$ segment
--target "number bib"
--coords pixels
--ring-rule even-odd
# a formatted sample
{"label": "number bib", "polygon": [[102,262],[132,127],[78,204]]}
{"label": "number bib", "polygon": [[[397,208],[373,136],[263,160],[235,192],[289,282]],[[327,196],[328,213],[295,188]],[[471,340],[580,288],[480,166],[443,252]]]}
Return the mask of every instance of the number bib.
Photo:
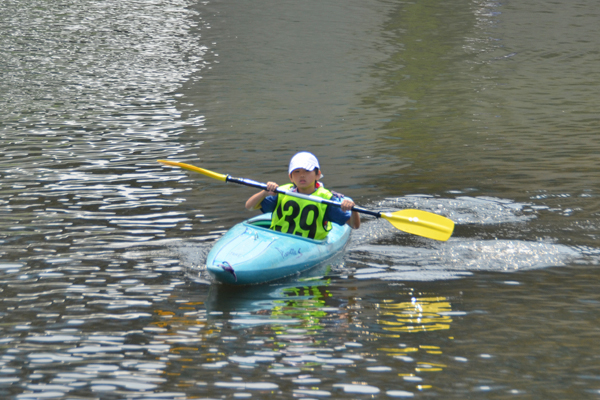
{"label": "number bib", "polygon": [[[273,214],[270,228],[277,231],[296,235],[312,239],[321,240],[325,238],[331,229],[331,222],[324,223],[324,219],[327,205],[322,203],[317,203],[287,195],[278,194],[277,205]],[[323,187],[319,187],[312,195],[320,197],[325,199],[329,199],[333,196],[331,192]],[[282,189],[287,190],[293,189],[293,184],[289,184],[281,187]]]}

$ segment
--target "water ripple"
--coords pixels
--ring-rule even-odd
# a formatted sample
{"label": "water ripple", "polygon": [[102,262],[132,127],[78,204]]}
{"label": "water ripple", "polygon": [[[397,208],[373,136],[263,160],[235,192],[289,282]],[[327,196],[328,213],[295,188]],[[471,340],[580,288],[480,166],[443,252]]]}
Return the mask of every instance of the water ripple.
{"label": "water ripple", "polygon": [[[515,35],[531,40],[532,50],[518,46],[477,31],[499,27],[499,3],[479,1],[429,8],[417,3],[349,2],[273,2],[240,7],[241,3],[180,0],[124,1],[18,0],[0,3],[0,111],[0,397],[20,399],[61,398],[117,398],[174,400],[215,397],[448,397],[506,389],[509,395],[535,391],[558,376],[584,389],[594,368],[592,336],[598,302],[593,265],[598,265],[597,200],[590,182],[595,182],[594,85],[566,85],[595,76],[594,68],[578,68],[579,63],[596,60],[593,13],[585,29],[571,29],[555,54],[556,40],[541,41],[526,13]],[[376,209],[418,208],[450,217],[458,223],[452,240],[441,244],[399,232],[386,221],[366,218],[344,257],[310,275],[256,288],[229,289],[204,280],[203,260],[213,241],[245,216],[232,205],[246,194],[192,178],[185,172],[158,166],[156,158],[238,164],[230,172],[252,167],[259,176],[271,176],[281,169],[280,155],[298,146],[298,127],[312,137],[311,145],[327,149],[328,176],[339,177],[340,187],[361,196],[398,195],[403,190],[437,194],[392,197],[371,205]],[[556,229],[583,231],[587,241],[561,241]],[[227,61],[218,72],[209,70],[217,41]],[[552,78],[552,92],[530,90],[538,75]],[[583,5],[560,2],[549,6],[576,14]],[[497,271],[517,271],[508,278],[487,279]],[[558,78],[546,59],[566,74]],[[548,10],[549,3],[533,4],[526,7]],[[575,39],[582,33],[587,41],[582,49]],[[524,10],[514,5],[504,9],[517,14]],[[373,83],[384,88],[367,96]],[[496,196],[468,197],[476,191]],[[546,271],[529,271],[548,266],[560,266]],[[564,222],[555,225],[549,214]]]}

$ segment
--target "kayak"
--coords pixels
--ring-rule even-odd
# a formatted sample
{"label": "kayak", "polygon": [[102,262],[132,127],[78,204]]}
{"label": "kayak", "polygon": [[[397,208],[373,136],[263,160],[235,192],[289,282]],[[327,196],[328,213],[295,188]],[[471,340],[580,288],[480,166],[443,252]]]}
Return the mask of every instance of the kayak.
{"label": "kayak", "polygon": [[266,213],[247,220],[234,226],[222,237],[215,244],[208,254],[206,262],[207,271],[215,281],[226,284],[235,285],[249,285],[270,282],[301,273],[318,265],[338,255],[344,248],[349,240],[351,228],[347,225],[342,226],[332,223],[333,227],[324,240],[315,240],[270,230],[271,214]]}

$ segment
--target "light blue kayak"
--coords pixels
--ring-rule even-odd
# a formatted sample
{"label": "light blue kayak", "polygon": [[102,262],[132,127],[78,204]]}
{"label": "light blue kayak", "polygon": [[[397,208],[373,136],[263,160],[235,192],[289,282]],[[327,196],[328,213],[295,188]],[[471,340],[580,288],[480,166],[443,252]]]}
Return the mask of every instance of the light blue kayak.
{"label": "light blue kayak", "polygon": [[222,237],[215,244],[209,253],[206,262],[208,272],[214,280],[222,283],[234,285],[246,285],[270,282],[300,273],[318,265],[337,255],[343,250],[349,239],[351,228],[347,225],[341,226],[334,223],[332,229],[324,240],[314,240],[270,230],[271,213],[257,216],[234,226]]}

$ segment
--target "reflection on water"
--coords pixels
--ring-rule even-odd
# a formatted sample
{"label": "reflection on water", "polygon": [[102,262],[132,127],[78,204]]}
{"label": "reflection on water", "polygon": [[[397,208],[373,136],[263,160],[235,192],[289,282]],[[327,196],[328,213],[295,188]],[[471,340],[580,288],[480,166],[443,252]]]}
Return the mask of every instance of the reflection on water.
{"label": "reflection on water", "polygon": [[395,332],[399,333],[391,335],[399,338],[401,332],[417,332],[450,329],[450,324],[452,320],[450,316],[452,312],[450,303],[445,298],[429,297],[418,298],[414,297],[409,302],[397,303],[390,301],[379,304],[378,307],[382,310],[381,317],[384,319],[378,320],[379,324],[384,326],[384,331]]}
{"label": "reflection on water", "polygon": [[[452,311],[450,302],[445,297],[419,297],[413,295],[409,301],[397,303],[392,300],[385,301],[376,305],[381,311],[377,323],[382,326],[383,332],[381,336],[390,338],[405,339],[403,334],[410,333],[430,332],[442,330],[450,330],[452,321],[451,315],[464,315],[464,313]],[[405,381],[414,383],[417,390],[432,389],[431,385],[423,384],[423,378],[418,375],[424,373],[441,372],[448,366],[444,363],[436,362],[434,357],[444,355],[443,347],[435,345],[420,344],[416,346],[409,346],[402,342],[398,347],[390,348],[380,348],[379,351],[401,361],[405,362],[408,367],[403,371],[398,373]]]}
{"label": "reflection on water", "polygon": [[[311,279],[301,286],[292,284],[239,288],[213,285],[208,296],[208,303],[180,300],[175,309],[155,311],[154,321],[130,339],[161,344],[156,350],[158,362],[145,366],[195,393],[206,394],[218,389],[237,396],[248,391],[255,393],[292,393],[296,395],[332,396],[338,393],[376,394],[384,392],[394,395],[412,396],[415,392],[431,388],[429,373],[442,371],[446,366],[440,357],[445,357],[443,346],[430,343],[428,337],[404,337],[409,334],[449,330],[453,316],[465,315],[452,309],[447,298],[416,294],[411,290],[402,290],[399,295],[408,301],[382,300],[368,304],[355,297],[339,297],[341,287],[332,287],[330,279]],[[193,378],[202,371],[208,372],[215,380]],[[371,315],[377,320],[374,325],[364,325]],[[332,331],[345,332],[344,336],[331,336]],[[354,383],[347,383],[346,376],[351,377]],[[402,382],[397,382],[396,376],[404,377]]]}
{"label": "reflection on water", "polygon": [[[183,119],[175,106],[178,83],[200,68],[186,60],[189,51],[199,58],[206,50],[190,36],[194,13],[184,8],[186,1],[178,2],[178,7],[161,3],[131,5],[115,0],[110,7],[83,3],[65,5],[58,2],[42,6],[33,1],[4,4],[0,24],[12,35],[2,35],[3,48],[11,49],[3,54],[11,68],[0,84],[6,94],[2,107],[4,117],[0,128],[2,180],[0,209],[9,217],[3,221],[6,250],[25,252],[33,251],[32,258],[52,258],[63,250],[71,251],[70,257],[80,258],[88,251],[106,251],[106,245],[113,243],[142,242],[164,237],[169,229],[190,229],[194,223],[184,212],[168,210],[182,202],[176,195],[189,189],[177,185],[185,181],[182,175],[169,175],[153,162],[165,154],[185,154],[201,143],[181,143],[184,130],[190,126],[200,127],[201,119]],[[32,244],[23,247],[23,240]]]}

